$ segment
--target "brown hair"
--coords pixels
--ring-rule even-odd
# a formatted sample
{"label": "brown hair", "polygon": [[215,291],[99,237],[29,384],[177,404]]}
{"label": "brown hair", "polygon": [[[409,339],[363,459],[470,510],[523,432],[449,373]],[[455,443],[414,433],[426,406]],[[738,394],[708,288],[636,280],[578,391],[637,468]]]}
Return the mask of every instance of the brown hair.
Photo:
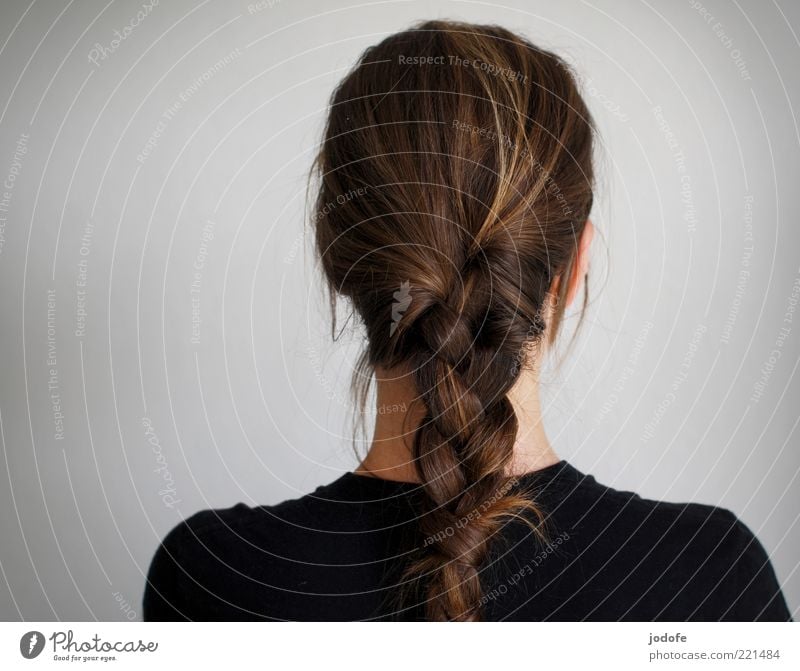
{"label": "brown hair", "polygon": [[[538,525],[539,512],[531,496],[514,491],[508,470],[519,424],[508,395],[535,343],[556,335],[580,237],[592,204],[592,121],[565,61],[501,27],[430,20],[388,37],[367,50],[332,95],[326,129],[316,164],[320,181],[314,219],[317,251],[332,293],[348,298],[364,325],[368,341],[357,375],[379,368],[409,370],[427,412],[414,437],[413,458],[425,499],[418,521],[421,537],[439,539],[420,548],[405,574],[423,587],[428,620],[473,620],[481,618],[481,569],[488,557],[489,542],[507,520],[531,511]],[[564,277],[553,295],[553,279]]]}

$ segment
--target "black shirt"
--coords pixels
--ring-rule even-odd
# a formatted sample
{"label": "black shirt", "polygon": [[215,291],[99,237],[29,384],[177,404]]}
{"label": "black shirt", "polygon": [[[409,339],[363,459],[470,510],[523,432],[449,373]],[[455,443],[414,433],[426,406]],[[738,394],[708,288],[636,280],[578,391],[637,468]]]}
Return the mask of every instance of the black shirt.
{"label": "black shirt", "polygon": [[[519,478],[517,487],[534,488],[537,503],[547,516],[547,541],[537,540],[525,523],[508,524],[491,548],[490,560],[481,572],[484,620],[718,621],[791,620],[767,553],[751,531],[731,511],[706,505],[669,503],[644,499],[634,493],[613,490],[563,461]],[[272,506],[250,507],[241,503],[225,510],[203,510],[180,523],[165,537],[150,566],[143,606],[144,620],[310,620],[425,619],[421,603],[397,602],[399,575],[416,548],[432,540],[420,538],[415,520],[420,486],[348,473],[300,498]]]}

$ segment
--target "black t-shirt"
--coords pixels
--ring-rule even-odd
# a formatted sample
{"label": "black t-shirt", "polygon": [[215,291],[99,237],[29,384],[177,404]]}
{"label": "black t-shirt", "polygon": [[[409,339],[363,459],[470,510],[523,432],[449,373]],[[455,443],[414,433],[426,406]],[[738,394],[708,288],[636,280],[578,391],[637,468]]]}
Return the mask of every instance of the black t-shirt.
{"label": "black t-shirt", "polygon": [[[517,487],[533,490],[538,506],[547,515],[547,541],[538,540],[524,523],[509,524],[491,545],[490,559],[481,570],[484,620],[579,621],[788,620],[792,619],[765,550],[749,529],[731,511],[706,505],[659,502],[607,487],[563,461],[519,478]],[[347,473],[334,482],[300,498],[272,506],[250,507],[241,503],[229,509],[200,511],[175,527],[162,542],[150,566],[143,611],[145,620],[314,620],[425,619],[422,604],[397,600],[397,587],[403,568],[421,545],[438,540],[420,537],[416,521],[420,486]]]}

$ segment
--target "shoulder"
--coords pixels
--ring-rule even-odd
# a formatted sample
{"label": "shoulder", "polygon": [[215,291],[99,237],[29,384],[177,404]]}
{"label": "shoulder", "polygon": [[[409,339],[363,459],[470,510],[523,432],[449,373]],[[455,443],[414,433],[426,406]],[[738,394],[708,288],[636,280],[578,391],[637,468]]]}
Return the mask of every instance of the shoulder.
{"label": "shoulder", "polygon": [[730,510],[716,506],[693,503],[677,503],[644,498],[633,492],[619,490],[599,484],[589,475],[574,486],[567,514],[558,518],[567,521],[572,530],[571,535],[588,556],[583,562],[590,570],[613,576],[610,582],[621,585],[632,598],[631,610],[619,615],[634,617],[637,609],[646,607],[654,619],[753,620],[787,620],[790,616],[767,553],[751,529]]}
{"label": "shoulder", "polygon": [[227,533],[235,532],[243,522],[251,516],[253,509],[242,503],[238,503],[232,507],[223,509],[207,509],[196,512],[175,525],[164,537],[159,548],[158,553],[167,553],[177,556],[189,553],[196,546],[209,544]]}
{"label": "shoulder", "polygon": [[371,514],[377,515],[383,507],[361,505],[361,493],[354,490],[351,478],[340,479],[318,488],[311,493],[273,505],[250,506],[241,502],[229,508],[211,508],[199,511],[174,526],[164,537],[153,556],[148,573],[143,603],[144,620],[204,619],[240,619],[269,618],[286,603],[290,593],[297,602],[301,591],[336,592],[337,585],[331,584],[331,567],[343,564],[357,567],[364,558],[360,555],[378,542],[365,532],[372,522]]}
{"label": "shoulder", "polygon": [[[590,527],[597,531],[606,531],[632,538],[645,537],[650,541],[665,539],[701,546],[709,550],[721,544],[728,546],[746,545],[755,538],[752,533],[729,509],[704,504],[673,502],[646,498],[633,491],[617,489],[600,483],[591,476],[581,476],[564,496],[563,490],[558,491],[565,505],[561,519],[569,519],[570,524],[579,527]],[[559,501],[554,512],[558,513]]]}
{"label": "shoulder", "polygon": [[268,570],[271,559],[281,554],[281,537],[286,535],[287,521],[294,517],[301,500],[295,499],[273,506],[252,507],[242,503],[226,508],[200,510],[172,527],[160,543],[150,563],[143,601],[144,620],[170,620],[213,619],[228,606],[221,597],[229,591],[231,585],[240,585],[247,590],[247,581],[258,580],[260,574],[255,571]]}
{"label": "shoulder", "polygon": [[771,562],[764,547],[750,528],[732,511],[716,507],[694,504],[686,508],[690,511],[679,524],[680,528],[674,539],[686,544],[686,550],[681,551],[678,572],[685,585],[682,589],[695,595],[689,601],[695,604],[691,619],[747,621],[774,620],[785,621],[791,618]]}
{"label": "shoulder", "polygon": [[187,601],[191,583],[195,577],[198,556],[203,556],[197,551],[208,547],[209,539],[213,539],[228,522],[235,522],[243,512],[241,503],[227,510],[205,510],[194,514],[174,526],[162,539],[150,563],[143,600],[143,616],[146,621],[191,620],[194,616]]}
{"label": "shoulder", "polygon": [[318,506],[318,493],[325,491],[328,486],[318,488],[312,493],[271,505],[251,506],[242,502],[227,508],[211,508],[198,511],[174,526],[163,539],[162,548],[175,550],[179,552],[195,551],[199,546],[224,550],[218,546],[239,540],[257,543],[264,537],[269,537],[278,545],[284,536],[293,536],[304,531],[315,531],[315,517]]}

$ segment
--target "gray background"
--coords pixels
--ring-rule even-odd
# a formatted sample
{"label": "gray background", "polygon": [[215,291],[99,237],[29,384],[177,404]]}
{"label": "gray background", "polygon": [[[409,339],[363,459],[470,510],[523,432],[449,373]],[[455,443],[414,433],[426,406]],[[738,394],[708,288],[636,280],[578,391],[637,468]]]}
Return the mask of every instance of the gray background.
{"label": "gray background", "polygon": [[1,375],[0,544],[0,615],[5,619],[138,619],[145,571],[160,538],[180,519],[204,507],[279,502],[333,479],[355,465],[348,381],[361,334],[351,330],[334,346],[304,224],[306,175],[331,89],[366,46],[422,17],[442,17],[501,23],[562,54],[577,66],[601,133],[599,194],[593,217],[601,234],[594,248],[591,307],[577,341],[545,375],[545,422],[558,453],[607,484],[654,498],[717,504],[732,509],[757,533],[769,552],[795,617],[800,606],[798,440],[800,316],[793,308],[800,292],[798,78],[800,7],[790,2],[690,2],[439,2],[162,2],[114,46],[115,33],[136,20],[139,2],[2,2],[0,13],[0,179],[12,186],[0,188]]}

